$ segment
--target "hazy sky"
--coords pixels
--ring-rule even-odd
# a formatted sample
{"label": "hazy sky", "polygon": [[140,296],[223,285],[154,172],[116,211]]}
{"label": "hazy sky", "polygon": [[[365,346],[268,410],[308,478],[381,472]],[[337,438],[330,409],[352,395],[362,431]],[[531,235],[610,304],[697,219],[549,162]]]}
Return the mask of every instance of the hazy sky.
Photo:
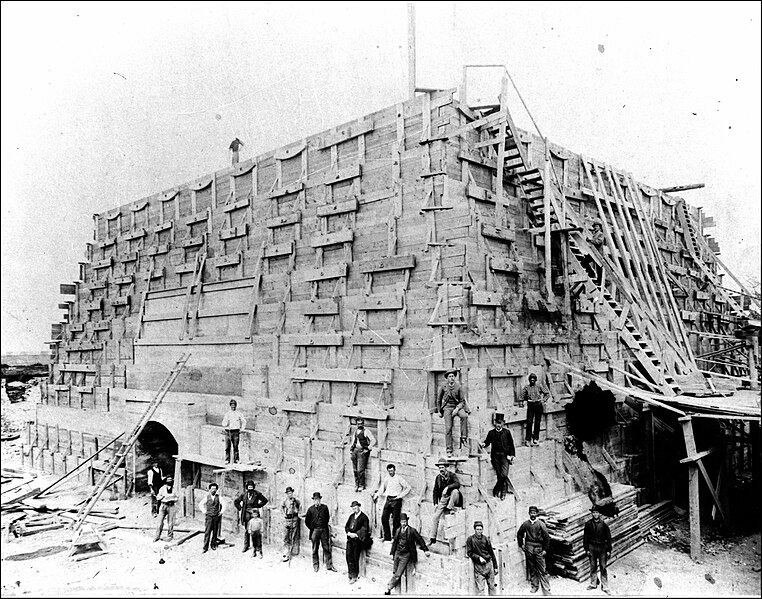
{"label": "hazy sky", "polygon": [[[50,336],[50,324],[61,320],[59,283],[74,281],[92,233],[92,214],[196,178],[229,165],[228,145],[235,136],[244,141],[242,160],[405,99],[407,92],[407,9],[405,3],[127,2],[2,2],[2,175],[0,182],[2,221],[2,351],[38,350]],[[464,63],[506,63],[544,135],[561,145],[625,169],[653,187],[702,182],[707,188],[683,193],[685,198],[715,217],[722,258],[741,278],[760,278],[760,2],[622,3],[437,2],[416,4],[419,87],[455,87]],[[515,97],[511,107],[520,128],[532,126]]]}

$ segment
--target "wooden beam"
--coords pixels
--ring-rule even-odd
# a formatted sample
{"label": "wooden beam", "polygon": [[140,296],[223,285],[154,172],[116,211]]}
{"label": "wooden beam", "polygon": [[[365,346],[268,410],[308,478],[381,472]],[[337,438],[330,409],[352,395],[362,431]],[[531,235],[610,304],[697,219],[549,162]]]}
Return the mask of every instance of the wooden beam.
{"label": "wooden beam", "polygon": [[690,184],[661,188],[658,190],[666,193],[670,193],[683,191],[703,188],[706,185],[703,183],[699,183],[695,184]]}
{"label": "wooden beam", "polygon": [[716,446],[711,448],[697,453],[689,456],[680,460],[680,464],[685,464],[695,462],[705,457],[714,453],[720,449],[720,447]]}

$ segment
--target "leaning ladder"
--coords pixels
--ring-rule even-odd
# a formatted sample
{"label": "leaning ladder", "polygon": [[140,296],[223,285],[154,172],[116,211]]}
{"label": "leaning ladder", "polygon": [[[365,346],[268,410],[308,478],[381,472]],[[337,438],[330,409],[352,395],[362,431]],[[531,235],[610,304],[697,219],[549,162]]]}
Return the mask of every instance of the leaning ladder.
{"label": "leaning ladder", "polygon": [[184,367],[191,354],[187,353],[182,355],[166,378],[128,438],[116,453],[101,476],[96,486],[80,509],[71,527],[75,531],[79,530],[87,517],[93,509],[106,488],[110,485],[118,469],[164,398]]}

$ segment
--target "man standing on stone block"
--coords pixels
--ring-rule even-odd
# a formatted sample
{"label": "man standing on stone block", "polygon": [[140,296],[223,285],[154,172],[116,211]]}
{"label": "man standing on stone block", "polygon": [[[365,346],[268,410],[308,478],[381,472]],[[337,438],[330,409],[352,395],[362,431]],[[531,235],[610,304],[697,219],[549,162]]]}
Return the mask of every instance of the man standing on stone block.
{"label": "man standing on stone block", "polygon": [[157,461],[152,461],[151,466],[147,473],[147,481],[151,497],[151,506],[152,516],[154,517],[158,516],[159,510],[159,503],[156,496],[164,484],[164,475]]}
{"label": "man standing on stone block", "polygon": [[250,535],[248,531],[247,525],[254,512],[258,510],[268,503],[268,499],[263,495],[255,490],[255,483],[249,480],[246,484],[246,491],[240,494],[235,498],[234,503],[235,508],[240,511],[240,522],[243,528],[244,540],[242,552],[248,551],[250,544]]}
{"label": "man standing on stone block", "polygon": [[[373,493],[372,498],[374,502],[381,495],[386,494],[386,500],[383,508],[381,517],[384,541],[391,541],[393,535],[400,526],[400,519],[402,500],[411,490],[410,484],[400,476],[396,476],[396,467],[392,464],[387,464],[387,475],[382,482],[380,487]],[[391,517],[393,520],[393,529],[390,530],[389,521]]]}
{"label": "man standing on stone block", "polygon": [[358,418],[356,424],[356,429],[350,449],[356,488],[355,491],[358,492],[366,488],[366,472],[368,459],[373,445],[375,444],[375,438],[369,430],[365,429],[363,418]]}
{"label": "man standing on stone block", "polygon": [[393,574],[384,593],[386,595],[390,595],[392,590],[399,582],[410,564],[414,566],[417,562],[417,546],[421,548],[428,558],[430,555],[429,549],[418,531],[414,528],[408,525],[408,517],[406,513],[400,514],[400,527],[395,533],[390,553],[393,557]]}
{"label": "man standing on stone block", "polygon": [[313,567],[315,572],[319,571],[319,549],[322,543],[323,553],[323,560],[327,570],[337,572],[332,563],[331,543],[329,521],[330,517],[328,507],[320,503],[322,496],[319,492],[314,492],[312,497],[314,502],[307,511],[305,518],[305,523],[310,532],[310,537],[312,544],[312,551]]}
{"label": "man standing on stone block", "polygon": [[597,589],[598,579],[598,566],[600,566],[600,579],[603,592],[610,595],[611,593],[608,586],[607,564],[611,554],[612,546],[611,535],[609,527],[602,519],[597,507],[593,505],[590,509],[592,518],[585,525],[583,539],[583,547],[589,559],[591,580],[587,590]]}
{"label": "man standing on stone block", "polygon": [[474,521],[474,534],[469,537],[466,542],[466,554],[472,561],[474,565],[474,579],[476,588],[476,592],[479,596],[484,594],[485,581],[489,595],[496,595],[497,586],[495,579],[498,569],[496,557],[489,537],[483,535],[483,523],[480,521]]}
{"label": "man standing on stone block", "polygon": [[239,463],[239,445],[240,431],[246,428],[246,420],[241,414],[237,412],[237,404],[236,400],[231,399],[229,403],[230,409],[224,416],[222,422],[222,426],[225,430],[226,435],[225,456],[226,463],[230,463],[231,455],[231,445],[233,449],[233,463]]}
{"label": "man standing on stone block", "polygon": [[468,414],[470,414],[465,395],[460,384],[456,380],[458,370],[452,369],[445,372],[446,382],[439,390],[437,397],[436,408],[441,418],[445,418],[445,434],[447,457],[453,457],[453,438],[452,433],[454,417],[460,418],[460,447],[465,446],[468,452]]}
{"label": "man standing on stone block", "polygon": [[155,537],[153,542],[159,541],[161,536],[165,519],[167,520],[168,532],[168,539],[172,541],[174,530],[176,509],[175,507],[178,497],[173,490],[173,477],[166,478],[166,483],[159,491],[157,495],[157,500],[160,504],[159,515],[159,521]]}
{"label": "man standing on stone block", "polygon": [[198,506],[200,511],[205,515],[205,527],[203,547],[203,553],[207,552],[210,546],[215,551],[219,543],[218,534],[218,530],[221,522],[224,506],[217,492],[219,487],[215,482],[209,484],[207,495],[201,499]]}
{"label": "man standing on stone block", "polygon": [[510,467],[515,457],[515,448],[512,436],[509,430],[504,425],[504,415],[498,412],[495,416],[494,428],[488,432],[487,436],[483,444],[486,447],[491,445],[491,463],[495,471],[497,478],[497,482],[493,489],[493,496],[498,497],[503,500],[507,492],[511,492],[508,485]]}
{"label": "man standing on stone block", "polygon": [[431,524],[429,544],[431,545],[435,544],[440,520],[445,511],[452,512],[459,508],[463,508],[463,503],[462,496],[459,490],[461,486],[456,474],[456,465],[441,458],[437,464],[440,473],[436,477],[433,490],[433,500],[435,507]]}
{"label": "man standing on stone block", "polygon": [[300,501],[294,497],[294,489],[288,486],[285,490],[287,496],[281,506],[282,511],[285,519],[284,540],[284,549],[282,561],[289,561],[293,555],[299,555],[300,531],[300,521],[299,512],[301,508]]}
{"label": "man standing on stone block", "polygon": [[536,384],[537,380],[536,374],[532,373],[528,376],[529,384],[524,387],[521,392],[519,402],[519,406],[527,405],[526,420],[526,445],[539,445],[539,435],[541,422],[544,411],[544,401],[549,395],[546,390]]}
{"label": "man standing on stone block", "polygon": [[549,545],[549,535],[545,523],[538,519],[539,509],[535,506],[529,506],[529,518],[519,528],[517,535],[518,545],[524,552],[530,577],[531,592],[535,593],[541,586],[543,595],[551,595],[545,560]]}

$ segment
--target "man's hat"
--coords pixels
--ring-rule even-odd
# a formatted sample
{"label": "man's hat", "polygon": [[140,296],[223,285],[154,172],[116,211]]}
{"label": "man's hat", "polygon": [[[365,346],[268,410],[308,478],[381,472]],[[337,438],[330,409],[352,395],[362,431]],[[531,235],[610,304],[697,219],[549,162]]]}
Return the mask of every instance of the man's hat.
{"label": "man's hat", "polygon": [[475,521],[473,525],[475,529],[477,527],[482,527],[483,529],[483,522],[481,521]]}
{"label": "man's hat", "polygon": [[219,488],[219,486],[217,483],[213,482],[212,482],[208,484],[208,488],[210,491],[212,487]]}
{"label": "man's hat", "polygon": [[313,499],[317,499],[315,498],[321,499],[322,497],[322,495],[317,491],[313,493],[312,498]]}
{"label": "man's hat", "polygon": [[286,493],[290,492],[294,492],[294,489],[290,486],[288,486],[285,490]]}
{"label": "man's hat", "polygon": [[359,425],[364,425],[364,419],[362,418],[357,418],[356,420],[356,424]]}
{"label": "man's hat", "polygon": [[590,508],[590,512],[599,512],[599,509],[597,505],[594,505]]}
{"label": "man's hat", "polygon": [[405,512],[401,513],[399,518],[401,522],[402,520],[407,521],[409,520],[407,513],[403,513]]}
{"label": "man's hat", "polygon": [[533,505],[528,508],[529,513],[534,512],[532,511],[539,513],[539,508],[536,506]]}
{"label": "man's hat", "polygon": [[533,379],[533,377],[536,381],[538,377],[537,376],[535,373],[530,373],[528,377],[529,379]]}
{"label": "man's hat", "polygon": [[175,481],[173,480],[175,479],[171,476],[169,476],[165,479],[167,483]]}
{"label": "man's hat", "polygon": [[235,399],[231,399],[229,403],[231,405],[237,405],[237,401]]}
{"label": "man's hat", "polygon": [[450,369],[446,371],[445,370],[444,376],[446,377],[450,375],[451,373],[456,375],[458,374],[458,370],[456,369]]}
{"label": "man's hat", "polygon": [[436,464],[438,466],[445,466],[449,465],[449,462],[444,458],[440,458]]}
{"label": "man's hat", "polygon": [[245,486],[248,488],[249,487],[255,487],[255,485],[254,481],[248,480],[250,481],[247,481]]}
{"label": "man's hat", "polygon": [[494,417],[494,422],[497,423],[505,423],[504,414],[500,413],[496,413]]}
{"label": "man's hat", "polygon": [[351,507],[357,506],[359,507],[362,505],[356,500],[355,500],[350,503]]}

